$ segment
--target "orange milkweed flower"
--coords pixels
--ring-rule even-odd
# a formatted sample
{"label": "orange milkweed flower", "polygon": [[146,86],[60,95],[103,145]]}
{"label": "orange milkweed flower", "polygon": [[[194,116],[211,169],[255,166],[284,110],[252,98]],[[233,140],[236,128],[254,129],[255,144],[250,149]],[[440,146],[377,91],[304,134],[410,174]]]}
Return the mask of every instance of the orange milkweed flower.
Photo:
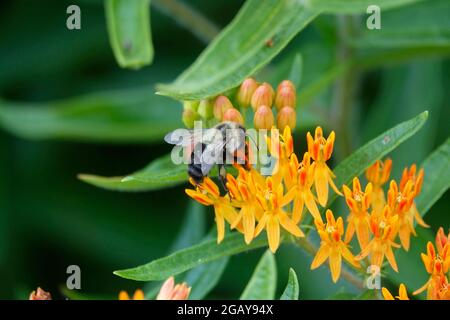
{"label": "orange milkweed flower", "polygon": [[314,184],[318,199],[319,204],[323,207],[325,207],[328,199],[328,187],[331,186],[338,195],[342,195],[335,185],[332,179],[336,177],[326,163],[326,161],[330,159],[332,154],[335,138],[335,134],[333,130],[327,139],[324,138],[322,129],[320,126],[316,128],[314,139],[309,131],[307,134],[307,139],[308,151],[311,157],[315,161],[312,165],[314,174]]}
{"label": "orange milkweed flower", "polygon": [[363,193],[359,179],[356,176],[353,180],[353,191],[345,185],[343,185],[343,189],[346,202],[350,210],[350,213],[348,217],[348,222],[347,231],[345,237],[345,241],[346,243],[350,242],[356,230],[356,233],[358,241],[361,248],[365,248],[369,242],[369,214],[368,212],[371,200],[372,189],[372,185],[369,181]]}
{"label": "orange milkweed flower", "polygon": [[400,191],[397,184],[394,180],[392,180],[388,192],[388,203],[393,215],[398,215],[398,224],[396,232],[397,234],[397,231],[403,248],[408,252],[410,245],[410,238],[411,234],[416,235],[414,224],[414,216],[411,215],[411,208],[415,194],[413,188],[413,184],[410,179]]}
{"label": "orange milkweed flower", "polygon": [[342,257],[356,267],[361,267],[355,259],[353,255],[348,248],[347,244],[340,239],[344,233],[344,227],[342,218],[340,216],[336,221],[331,210],[326,210],[326,217],[327,223],[325,224],[320,221],[315,220],[316,227],[321,239],[320,247],[313,260],[311,266],[311,270],[318,268],[321,265],[328,259],[333,282],[336,283],[340,276],[341,270]]}
{"label": "orange milkweed flower", "polygon": [[130,298],[129,294],[125,291],[120,291],[119,296],[119,300],[141,300],[145,300],[144,293],[141,289],[137,289],[134,293],[132,298],[130,299]]}
{"label": "orange milkweed flower", "polygon": [[282,184],[275,185],[271,177],[266,178],[267,187],[266,194],[264,195],[260,193],[256,194],[259,201],[264,212],[255,229],[255,237],[259,235],[265,228],[266,230],[270,250],[275,253],[279,246],[280,242],[280,225],[290,233],[297,237],[304,237],[304,234],[293,220],[289,216],[287,212],[282,209],[294,199],[296,189],[294,187],[285,194],[284,193]]}
{"label": "orange milkweed flower", "polygon": [[165,281],[160,290],[156,298],[156,300],[187,300],[189,296],[191,289],[186,283],[176,284],[175,286],[175,282],[174,277],[170,277]]}
{"label": "orange milkweed flower", "polygon": [[366,176],[368,181],[372,183],[373,189],[371,199],[371,204],[373,209],[381,213],[386,203],[386,199],[382,186],[388,181],[391,171],[392,167],[392,159],[387,159],[384,161],[378,160],[366,170]]}
{"label": "orange milkweed flower", "polygon": [[398,272],[398,268],[392,248],[398,248],[401,246],[394,242],[395,235],[395,231],[397,227],[398,219],[398,215],[391,215],[390,207],[386,205],[381,214],[379,214],[373,211],[370,216],[370,230],[373,235],[372,240],[363,248],[361,252],[356,258],[356,260],[361,260],[370,255],[370,263],[381,268],[384,258],[386,258],[394,271]]}
{"label": "orange milkweed flower", "polygon": [[[298,163],[297,158],[294,154],[292,155],[289,170],[289,175],[285,180],[287,185],[292,184],[296,186],[297,190],[294,200],[292,218],[295,223],[300,222],[303,213],[304,205],[315,219],[322,222],[322,219],[316,203],[315,197],[312,193],[311,189],[313,182],[313,171],[310,162],[310,157],[308,152],[305,152],[301,163]],[[293,181],[290,183],[287,181]]]}
{"label": "orange milkweed flower", "polygon": [[190,179],[191,183],[197,188],[195,189],[185,189],[186,194],[198,202],[206,206],[213,206],[215,213],[215,219],[217,226],[217,243],[219,243],[223,240],[225,232],[225,220],[231,224],[236,220],[237,214],[235,210],[232,206],[229,198],[220,196],[219,188],[209,177],[205,177],[202,183],[197,185]]}
{"label": "orange milkweed flower", "polygon": [[272,176],[275,184],[281,183],[281,179],[285,176],[289,166],[289,160],[294,153],[294,143],[290,127],[286,126],[284,129],[282,134],[280,135],[278,129],[272,128],[271,132],[271,136],[266,139],[268,148],[270,153],[272,157],[276,159],[275,165],[273,169]]}
{"label": "orange milkweed flower", "polygon": [[442,255],[445,245],[448,244],[450,247],[450,231],[449,234],[447,236],[445,235],[443,227],[440,227],[437,232],[435,241],[438,252],[438,254]]}
{"label": "orange milkweed flower", "polygon": [[255,183],[250,172],[246,172],[243,168],[240,168],[238,178],[236,179],[230,174],[227,175],[227,187],[232,200],[233,205],[240,209],[233,221],[231,223],[231,229],[237,228],[242,222],[242,228],[244,235],[245,242],[248,244],[253,240],[254,236],[256,219],[260,218],[262,214],[262,209],[256,197],[257,192]]}
{"label": "orange milkweed flower", "polygon": [[[401,180],[399,186],[401,193],[407,187],[408,181],[412,181],[412,188],[414,193],[414,197],[417,197],[420,193],[423,182],[424,176],[424,168],[420,169],[417,173],[417,168],[414,163],[409,169],[405,168],[403,171]],[[428,228],[429,226],[424,221],[419,213],[415,203],[413,202],[410,209],[410,212],[407,214],[415,219],[420,226]]]}
{"label": "orange milkweed flower", "polygon": [[407,291],[405,286],[402,282],[399,287],[399,295],[394,298],[392,294],[389,291],[389,290],[384,287],[382,289],[382,294],[385,300],[395,300],[396,297],[399,300],[410,300],[407,294]]}
{"label": "orange milkweed flower", "polygon": [[[446,244],[442,250],[441,254],[437,253],[434,246],[431,242],[427,242],[427,254],[422,253],[421,257],[427,272],[430,274],[429,280],[420,288],[414,291],[413,295],[416,295],[426,290],[427,290],[427,299],[436,299],[435,293],[439,290],[442,283],[447,283],[448,281],[446,274],[448,273],[450,265],[450,245]],[[442,279],[443,276],[446,279]]]}
{"label": "orange milkweed flower", "polygon": [[450,285],[446,276],[440,276],[439,279],[432,295],[434,299],[439,300],[450,300]]}

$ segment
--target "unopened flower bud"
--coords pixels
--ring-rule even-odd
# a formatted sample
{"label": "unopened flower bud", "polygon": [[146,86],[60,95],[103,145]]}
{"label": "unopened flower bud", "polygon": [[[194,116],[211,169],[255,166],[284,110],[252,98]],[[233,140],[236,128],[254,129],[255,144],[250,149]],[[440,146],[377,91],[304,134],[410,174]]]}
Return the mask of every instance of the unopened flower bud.
{"label": "unopened flower bud", "polygon": [[230,101],[227,97],[222,95],[217,97],[214,104],[214,116],[218,121],[222,121],[224,113],[229,109],[232,109],[233,107],[232,103]]}
{"label": "unopened flower bud", "polygon": [[277,126],[279,130],[284,130],[285,127],[288,126],[293,130],[295,128],[296,124],[296,113],[295,109],[286,106],[281,109],[278,113],[277,118]]}
{"label": "unopened flower bud", "polygon": [[50,293],[43,290],[39,287],[38,287],[36,291],[32,291],[29,297],[29,300],[52,300],[51,294]]}
{"label": "unopened flower bud", "polygon": [[160,290],[160,291],[157,296],[156,300],[187,300],[189,296],[191,288],[185,283],[177,284],[175,286],[175,281],[173,277],[171,277],[165,281]]}
{"label": "unopened flower bud", "polygon": [[195,111],[190,109],[186,109],[183,111],[182,120],[184,124],[185,124],[186,128],[190,129],[194,127],[194,122],[201,119],[200,115]]}
{"label": "unopened flower bud", "polygon": [[244,121],[242,116],[240,112],[236,109],[232,108],[225,111],[223,117],[223,121],[230,121],[238,123],[242,125],[244,124]]}
{"label": "unopened flower bud", "polygon": [[256,111],[257,110],[259,106],[264,105],[269,107],[270,108],[272,106],[274,97],[274,91],[270,84],[266,83],[263,83],[256,89],[252,96],[251,100],[251,104],[254,111]]}
{"label": "unopened flower bud", "polygon": [[293,89],[295,92],[296,90],[295,86],[293,82],[289,80],[284,80],[278,85],[277,90],[278,91],[283,87],[289,87]]}
{"label": "unopened flower bud", "polygon": [[265,129],[270,130],[274,124],[274,116],[272,110],[268,106],[262,105],[263,106],[259,106],[254,116],[254,125],[256,129]]}
{"label": "unopened flower bud", "polygon": [[281,110],[282,108],[287,106],[295,109],[296,105],[296,94],[295,89],[294,89],[290,86],[286,85],[278,89],[276,94],[275,103],[277,110]]}
{"label": "unopened flower bud", "polygon": [[254,93],[258,86],[257,82],[252,78],[248,78],[243,81],[238,91],[236,99],[240,107],[246,108],[250,105],[252,97]]}
{"label": "unopened flower bud", "polygon": [[188,109],[191,110],[196,111],[198,110],[199,102],[200,101],[190,100],[185,100],[187,101],[183,101],[183,108],[184,110]]}
{"label": "unopened flower bud", "polygon": [[200,101],[197,112],[203,119],[208,119],[212,118],[214,114],[213,111],[214,107],[212,101],[208,99],[205,99]]}

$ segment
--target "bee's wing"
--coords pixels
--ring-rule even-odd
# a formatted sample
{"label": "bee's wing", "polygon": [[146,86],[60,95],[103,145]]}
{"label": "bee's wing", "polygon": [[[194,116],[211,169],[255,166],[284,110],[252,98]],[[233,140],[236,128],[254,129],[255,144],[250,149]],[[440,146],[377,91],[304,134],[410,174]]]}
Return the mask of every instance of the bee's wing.
{"label": "bee's wing", "polygon": [[186,147],[192,145],[195,136],[194,134],[194,130],[182,129],[177,129],[165,135],[164,140],[169,144],[176,145]]}
{"label": "bee's wing", "polygon": [[207,144],[201,155],[201,160],[200,158],[201,164],[202,174],[207,175],[213,166],[221,161],[222,161],[223,153],[223,149],[226,143],[224,140],[218,142]]}
{"label": "bee's wing", "polygon": [[230,154],[232,154],[243,147],[245,147],[245,139],[247,135],[246,134],[243,130],[239,129],[234,129],[237,130],[236,134],[230,135],[226,137],[226,152]]}

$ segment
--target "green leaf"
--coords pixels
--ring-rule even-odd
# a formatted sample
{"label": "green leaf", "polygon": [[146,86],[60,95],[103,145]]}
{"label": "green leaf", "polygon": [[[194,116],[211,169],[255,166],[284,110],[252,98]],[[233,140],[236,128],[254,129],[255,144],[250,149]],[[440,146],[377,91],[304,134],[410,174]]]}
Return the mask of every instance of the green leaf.
{"label": "green leaf", "polygon": [[[203,240],[205,236],[206,218],[206,207],[194,201],[189,201],[188,208],[180,229],[167,254],[195,245]],[[163,283],[162,281],[153,281],[146,284],[143,289],[145,293],[145,297],[148,299],[153,299],[159,291]],[[202,266],[193,269],[189,272],[195,272],[195,270],[201,268]],[[210,270],[203,269],[206,274]],[[197,273],[197,277],[201,277],[201,273]]]}
{"label": "green leaf", "polygon": [[313,5],[319,9],[323,10],[327,13],[365,13],[367,9],[370,5],[375,5],[379,6],[382,10],[382,18],[383,16],[383,11],[389,9],[407,5],[416,2],[424,0],[312,0]]}
{"label": "green leaf", "polygon": [[198,300],[202,299],[216,286],[220,279],[229,261],[229,257],[223,257],[223,258],[201,265],[189,271],[184,279],[185,282],[190,286],[191,286],[191,290],[189,298],[193,300]]}
{"label": "green leaf", "polygon": [[206,231],[206,207],[194,201],[189,201],[187,212],[182,224],[181,228],[169,251],[173,252],[189,247],[198,243],[204,238]]}
{"label": "green leaf", "polygon": [[262,257],[258,263],[249,282],[241,295],[240,300],[270,300],[274,299],[276,287],[276,281],[277,275],[276,264],[274,256],[268,249]]}
{"label": "green leaf", "polygon": [[446,141],[429,156],[425,160],[422,165],[425,173],[421,192],[415,201],[419,212],[423,217],[433,205],[450,187],[450,137]]}
{"label": "green leaf", "polygon": [[303,59],[301,54],[296,54],[293,61],[291,69],[289,74],[288,79],[292,81],[297,88],[300,88],[301,80],[302,80],[303,66]]}
{"label": "green leaf", "polygon": [[179,274],[202,264],[216,260],[220,258],[233,255],[267,245],[266,239],[262,237],[255,238],[248,246],[243,239],[242,234],[234,232],[225,237],[221,244],[217,244],[215,239],[209,240],[189,248],[178,251],[166,257],[155,260],[147,264],[130,269],[115,271],[114,274],[127,279],[142,281],[162,280],[175,275]]}
{"label": "green leaf", "polygon": [[[343,184],[348,184],[353,178],[362,174],[368,166],[386,155],[416,133],[425,123],[428,117],[428,112],[426,111],[409,120],[404,122],[403,122],[388,130],[355,151],[338,165],[333,171],[336,176],[335,182],[337,187],[341,188]],[[333,193],[329,199],[328,206],[336,199],[337,194]]]}
{"label": "green leaf", "polygon": [[9,132],[24,138],[40,140],[47,139],[54,139],[109,143],[145,143],[160,142],[166,133],[182,126],[181,119],[177,102],[153,94],[150,87],[145,88],[122,90],[96,93],[78,97],[69,98],[64,100],[42,103],[22,103],[0,100],[0,126]]}
{"label": "green leaf", "polygon": [[[232,22],[226,27],[189,68],[172,83],[158,86],[158,93],[182,100],[196,100],[213,96],[239,85],[242,81],[267,63],[281,51],[298,32],[317,16],[318,11],[301,1],[293,0],[249,0],[244,5]],[[269,46],[267,40],[272,40]]]}
{"label": "green leaf", "polygon": [[145,168],[127,176],[111,177],[105,177],[88,174],[79,174],[78,178],[83,181],[98,187],[110,190],[123,191],[147,191],[171,187],[188,181],[188,177],[186,165],[180,165],[174,164],[169,154],[153,161]]}
{"label": "green leaf", "polygon": [[288,282],[284,291],[281,297],[280,296],[280,300],[298,300],[299,296],[299,285],[297,276],[295,271],[291,268],[289,270],[289,275]]}
{"label": "green leaf", "polygon": [[122,68],[128,68],[137,69],[145,65],[151,64],[153,57],[153,47],[151,39],[150,20],[150,0],[105,0],[105,11],[110,43],[117,61]]}
{"label": "green leaf", "polygon": [[[381,48],[412,47],[450,47],[450,21],[448,12],[450,12],[450,2],[446,0],[435,0],[433,1],[425,1],[403,8],[391,11],[381,15],[381,29],[377,30],[370,30],[363,28],[360,36],[352,41],[352,44],[359,47]],[[411,23],[411,17],[414,17],[414,23]]]}

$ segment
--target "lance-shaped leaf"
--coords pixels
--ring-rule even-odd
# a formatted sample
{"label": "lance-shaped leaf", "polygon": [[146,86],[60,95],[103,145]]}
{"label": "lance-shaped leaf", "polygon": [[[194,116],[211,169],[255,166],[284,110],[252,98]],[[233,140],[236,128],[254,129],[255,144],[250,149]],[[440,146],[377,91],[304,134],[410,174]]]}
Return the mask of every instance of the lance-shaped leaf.
{"label": "lance-shaped leaf", "polygon": [[419,212],[423,217],[439,198],[450,188],[450,137],[446,141],[429,156],[425,160],[422,165],[425,173],[421,192],[415,201]]}
{"label": "lance-shaped leaf", "polygon": [[124,68],[128,68],[137,69],[152,62],[153,56],[153,47],[151,38],[150,21],[150,0],[105,0],[105,8],[106,18],[110,42],[115,57],[119,65]]}
{"label": "lance-shaped leaf", "polygon": [[85,182],[101,188],[119,191],[147,191],[169,187],[188,181],[187,166],[183,165],[174,164],[169,154],[151,162],[148,166],[141,170],[127,176],[111,177],[105,177],[88,174],[79,174],[78,178]]}
{"label": "lance-shaped leaf", "polygon": [[[428,112],[426,111],[409,120],[404,122],[403,122],[388,130],[359,148],[337,166],[333,171],[336,176],[335,184],[340,188],[341,188],[343,184],[348,184],[353,178],[362,174],[366,169],[369,166],[377,160],[383,157],[396,148],[402,143],[416,133],[425,123],[428,117]],[[337,195],[334,192],[330,197],[328,205],[329,205],[336,199]]]}
{"label": "lance-shaped leaf", "polygon": [[281,297],[280,296],[280,300],[298,300],[299,296],[299,285],[297,276],[295,271],[291,268],[289,270],[289,275],[288,282],[284,291]]}
{"label": "lance-shaped leaf", "polygon": [[212,261],[206,264],[201,265],[189,271],[184,279],[184,280],[191,288],[191,290],[189,298],[193,300],[198,300],[203,298],[216,286],[220,279],[229,261],[229,257],[224,257],[217,260]]}
{"label": "lance-shaped leaf", "polygon": [[197,59],[195,63],[182,74],[171,84],[160,85],[156,88],[160,94],[184,100],[196,100],[213,96],[239,85],[243,80],[267,63],[281,51],[298,32],[317,16],[318,12],[315,8],[305,1],[289,0],[249,0],[244,5],[232,22],[228,25]]}
{"label": "lance-shaped leaf", "polygon": [[22,102],[16,102],[0,100],[0,127],[18,136],[29,139],[44,140],[51,139],[109,143],[147,143],[160,142],[169,131],[182,127],[180,112],[175,101],[155,95],[150,88],[143,88],[101,92],[60,100],[42,103]]}
{"label": "lance-shaped leaf", "polygon": [[248,246],[244,241],[242,234],[234,232],[225,236],[225,239],[218,245],[216,239],[209,240],[189,248],[178,251],[166,257],[155,260],[147,264],[130,269],[115,271],[114,274],[124,278],[141,281],[163,280],[171,276],[177,275],[183,272],[205,263],[216,260],[220,258],[233,255],[267,245],[267,240],[263,237],[255,238]]}
{"label": "lance-shaped leaf", "polygon": [[313,5],[327,13],[365,13],[369,6],[376,6],[380,8],[383,12],[388,9],[404,6],[416,2],[424,0],[343,0],[312,0]]}
{"label": "lance-shaped leaf", "polygon": [[160,94],[186,100],[196,100],[213,96],[239,85],[246,78],[266,64],[273,58],[288,44],[291,39],[319,14],[324,11],[331,13],[354,12],[365,12],[369,5],[379,5],[382,10],[412,3],[419,0],[351,0],[347,1],[335,0],[312,0],[308,1],[288,0],[249,0],[244,5],[232,22],[226,27],[189,68],[178,77],[173,83],[159,85],[158,90]]}
{"label": "lance-shaped leaf", "polygon": [[274,256],[268,249],[258,263],[249,282],[241,295],[240,300],[269,300],[274,299],[275,292],[276,288],[276,283],[277,275],[276,264]]}
{"label": "lance-shaped leaf", "polygon": [[[229,261],[229,257],[224,257],[198,266],[181,275],[177,282],[186,282],[191,288],[190,299],[196,300],[204,298],[217,284],[221,277]],[[171,247],[170,252],[174,252],[181,249],[192,246],[200,242],[204,236],[206,207],[205,207],[194,201],[190,201],[186,216],[181,229],[177,237]],[[162,282],[158,281],[154,282],[152,281],[144,288],[146,299],[153,299],[160,289]],[[206,237],[207,240],[212,239],[214,235],[211,231]]]}

